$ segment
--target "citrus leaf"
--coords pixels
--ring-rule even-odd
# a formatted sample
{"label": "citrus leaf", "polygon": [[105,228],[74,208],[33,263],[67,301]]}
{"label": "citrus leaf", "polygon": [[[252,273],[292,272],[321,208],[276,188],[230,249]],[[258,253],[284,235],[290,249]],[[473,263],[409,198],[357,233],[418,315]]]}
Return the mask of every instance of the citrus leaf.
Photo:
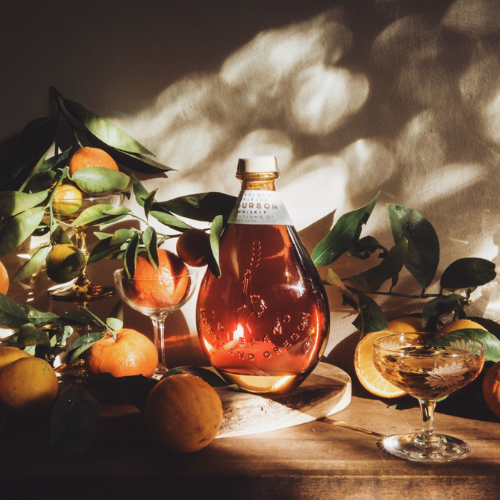
{"label": "citrus leaf", "polygon": [[50,341],[46,332],[35,327],[30,325],[23,325],[19,330],[17,340],[19,349],[24,349],[29,346],[36,346],[40,345],[49,348],[50,346]]}
{"label": "citrus leaf", "polygon": [[81,190],[87,194],[92,195],[104,195],[113,193],[126,191],[130,183],[130,177],[122,172],[106,168],[97,167],[91,168],[82,168],[78,170],[72,175],[71,180],[76,183]]}
{"label": "citrus leaf", "polygon": [[49,189],[52,185],[57,174],[55,171],[37,171],[33,176],[27,185],[26,189],[28,192],[35,193]]}
{"label": "citrus leaf", "polygon": [[499,339],[500,339],[500,324],[492,320],[480,317],[474,317],[470,316],[467,318],[479,324],[492,334]]}
{"label": "citrus leaf", "polygon": [[321,240],[312,252],[312,259],[315,266],[320,267],[330,264],[336,260],[354,244],[358,239],[363,226],[369,218],[377,201],[379,194],[368,204],[361,208],[343,215],[339,219],[327,236]]}
{"label": "citrus leaf", "polygon": [[485,350],[485,361],[490,361],[495,363],[500,361],[500,340],[491,333],[487,331],[480,329],[467,328],[463,329],[454,330],[451,334],[462,335],[473,338],[482,342],[484,346]]}
{"label": "citrus leaf", "polygon": [[343,303],[347,303],[356,310],[359,311],[359,305],[358,300],[355,294],[353,293],[345,286],[340,278],[330,267],[327,272],[327,276],[323,283],[335,287],[341,294],[343,299]]}
{"label": "citrus leaf", "polygon": [[237,199],[236,197],[217,192],[208,192],[179,197],[168,201],[155,203],[155,206],[161,207],[163,210],[174,213],[180,216],[199,221],[212,222],[217,215],[221,215],[227,220],[232,210]]}
{"label": "citrus leaf", "polygon": [[0,200],[0,216],[13,216],[30,209],[42,203],[48,197],[48,190],[47,190],[31,194],[15,191],[5,191],[1,193]]}
{"label": "citrus leaf", "polygon": [[6,255],[24,242],[37,228],[41,222],[44,215],[45,209],[42,207],[34,207],[14,217],[4,226],[0,232],[0,258]]}
{"label": "citrus leaf", "polygon": [[103,338],[105,334],[102,332],[92,332],[94,333],[87,334],[80,337],[72,343],[69,349],[67,359],[67,364],[71,363],[74,360],[91,347],[95,343],[99,340]]}
{"label": "citrus leaf", "polygon": [[408,239],[408,250],[406,258],[405,266],[423,289],[427,288],[432,282],[436,273],[439,262],[439,254],[440,254],[438,237],[431,223],[415,210],[401,205],[389,204],[387,205],[394,241],[397,245],[402,238]]}
{"label": "citrus leaf", "polygon": [[[149,212],[149,214],[163,224],[179,231],[184,231],[193,227],[183,222],[174,215],[161,211],[153,210]],[[152,207],[156,207],[156,202]]]}
{"label": "citrus leaf", "polygon": [[24,304],[20,304],[20,306],[26,314],[31,322],[37,327],[39,327],[55,323],[60,318],[57,314],[50,312],[46,312],[40,311],[36,309],[31,306]]}
{"label": "citrus leaf", "polygon": [[126,215],[126,214],[115,216],[109,215],[105,215],[105,212],[114,208],[112,205],[104,204],[99,204],[90,207],[84,210],[79,216],[72,224],[72,226],[89,226],[105,224],[119,220],[123,219]]}
{"label": "citrus leaf", "polygon": [[113,245],[110,244],[112,239],[111,237],[100,241],[92,250],[89,256],[88,263],[89,264],[95,263],[120,249],[122,243],[120,243]]}
{"label": "citrus leaf", "polygon": [[139,235],[136,233],[131,239],[125,251],[124,262],[124,266],[126,273],[129,278],[133,278],[135,271],[137,259],[138,250],[139,242]]}
{"label": "citrus leaf", "polygon": [[50,424],[50,434],[51,450],[57,457],[64,458],[80,457],[90,446],[94,437],[100,415],[100,404],[87,390],[83,383],[79,381],[64,389],[56,399],[51,413]]}
{"label": "citrus leaf", "polygon": [[149,226],[148,226],[144,232],[142,238],[144,245],[145,245],[149,260],[156,271],[158,269],[159,261],[158,250],[157,237],[157,233],[155,229]]}
{"label": "citrus leaf", "polygon": [[63,325],[65,324],[70,325],[93,326],[100,326],[96,322],[87,315],[80,311],[70,311],[61,315],[56,323],[58,325]]}
{"label": "citrus leaf", "polygon": [[104,215],[114,215],[112,216],[119,215],[126,215],[130,213],[131,211],[132,210],[126,207],[118,206],[120,207],[115,207],[109,210],[102,211]]}
{"label": "citrus leaf", "polygon": [[53,226],[51,237],[54,244],[72,244],[71,240],[62,227],[56,223]]}
{"label": "citrus leaf", "polygon": [[485,259],[479,258],[463,258],[455,261],[446,268],[441,277],[440,284],[442,288],[458,289],[465,288],[469,288],[481,286],[491,281],[496,277],[495,264]]}
{"label": "citrus leaf", "polygon": [[161,378],[161,380],[173,375],[184,374],[190,374],[199,377],[213,387],[224,387],[228,385],[222,378],[210,370],[204,369],[206,368],[187,366],[181,366],[168,370]]}
{"label": "citrus leaf", "polygon": [[123,317],[124,319],[123,310],[123,304],[121,300],[116,303],[116,304],[108,315],[106,319],[106,325],[111,329],[115,331],[119,330],[119,329],[123,328]]}
{"label": "citrus leaf", "polygon": [[371,298],[349,287],[347,288],[358,296],[359,314],[352,323],[362,335],[372,332],[387,329],[388,325],[387,320],[380,306]]}
{"label": "citrus leaf", "polygon": [[388,252],[386,248],[381,245],[373,236],[367,236],[355,242],[348,250],[348,255],[362,260],[365,260],[369,258],[371,254],[372,254],[378,250],[382,250],[385,255]]}
{"label": "citrus leaf", "polygon": [[404,265],[405,260],[408,247],[408,243],[406,239],[402,238],[399,243],[392,248],[382,262],[377,266],[351,277],[348,281],[356,288],[364,292],[375,292],[381,287],[383,283],[400,272]]}
{"label": "citrus leaf", "polygon": [[155,190],[148,194],[148,195],[144,201],[144,210],[146,219],[147,219],[153,205],[157,189],[155,189]]}
{"label": "citrus leaf", "polygon": [[8,155],[0,164],[0,190],[17,190],[26,180],[32,171],[39,162],[44,157],[54,141],[59,122],[58,118],[51,117],[47,118],[39,118],[32,121],[26,125],[21,134],[18,142]]}
{"label": "citrus leaf", "polygon": [[124,228],[116,230],[110,239],[109,244],[110,246],[119,245],[120,245],[125,242],[132,237],[135,233],[132,231],[128,229]]}
{"label": "citrus leaf", "polygon": [[133,190],[137,203],[142,207],[144,207],[145,200],[148,196],[148,192],[134,174],[131,177]]}
{"label": "citrus leaf", "polygon": [[110,233],[101,232],[95,231],[93,234],[100,240],[105,240],[103,239],[111,238],[113,235]]}
{"label": "citrus leaf", "polygon": [[69,147],[68,149],[57,154],[52,157],[45,160],[40,167],[39,172],[41,173],[45,171],[46,172],[53,170],[59,166],[60,164],[64,164],[68,160],[71,155],[73,147]]}
{"label": "citrus leaf", "polygon": [[12,283],[16,283],[30,277],[38,271],[43,265],[48,254],[50,250],[50,246],[48,244],[39,248],[33,255],[16,273],[13,277],[11,281]]}
{"label": "citrus leaf", "polygon": [[117,162],[130,169],[136,172],[144,174],[157,174],[162,173],[166,176],[165,172],[170,171],[174,171],[176,170],[141,154],[124,151],[120,149],[112,149],[107,147],[103,147]]}
{"label": "citrus leaf", "polygon": [[153,154],[127,133],[110,122],[89,110],[80,104],[71,100],[63,99],[64,104],[67,110],[94,136],[109,146],[126,151],[131,152],[149,154]]}
{"label": "citrus leaf", "polygon": [[224,219],[222,215],[217,215],[214,219],[211,226],[210,233],[210,244],[212,252],[208,257],[208,266],[210,270],[215,277],[220,278],[221,274],[219,259],[220,241],[224,226]]}
{"label": "citrus leaf", "polygon": [[426,331],[437,331],[438,329],[439,316],[450,313],[458,308],[462,309],[462,305],[466,300],[462,295],[456,294],[452,294],[442,297],[438,297],[427,302],[424,307],[421,318],[424,327]]}

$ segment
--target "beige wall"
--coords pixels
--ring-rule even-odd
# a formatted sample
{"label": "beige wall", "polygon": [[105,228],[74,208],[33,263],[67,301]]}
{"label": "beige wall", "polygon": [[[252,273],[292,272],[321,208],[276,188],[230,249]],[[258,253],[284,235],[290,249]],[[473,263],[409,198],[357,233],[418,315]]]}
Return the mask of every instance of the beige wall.
{"label": "beige wall", "polygon": [[[290,2],[255,0],[210,2],[196,1],[14,1],[2,9],[0,36],[0,137],[2,157],[26,122],[55,111],[48,92],[49,85],[120,126],[158,155],[158,160],[178,170],[167,177],[142,178],[149,189],[159,188],[157,199],[214,190],[236,195],[240,185],[233,175],[240,156],[276,155],[281,169],[280,193],[309,250],[327,233],[335,217],[367,203],[381,190],[380,201],[363,234],[372,234],[388,247],[393,244],[385,204],[400,203],[420,211],[435,226],[442,246],[440,271],[458,257],[478,256],[499,262],[500,60],[500,2],[492,0],[421,1],[371,0]],[[183,313],[167,321],[172,344],[169,365],[202,362],[195,335],[193,299]],[[332,314],[331,338],[327,352],[331,361],[342,364],[342,353],[354,343],[345,339],[354,333],[352,310],[342,307],[335,291],[329,290]],[[500,292],[497,280],[482,289],[471,313],[500,321]],[[419,302],[379,299],[390,318],[421,308]],[[371,264],[345,258],[332,266],[341,277]],[[101,282],[111,281],[110,270],[116,263],[94,265],[91,272]],[[150,321],[127,310],[127,321],[151,334]],[[47,300],[41,280],[34,302],[42,308],[56,307]],[[100,315],[111,309],[115,298],[92,306]],[[416,291],[405,274],[398,288],[402,291]],[[31,292],[18,284],[11,293],[17,297]]]}

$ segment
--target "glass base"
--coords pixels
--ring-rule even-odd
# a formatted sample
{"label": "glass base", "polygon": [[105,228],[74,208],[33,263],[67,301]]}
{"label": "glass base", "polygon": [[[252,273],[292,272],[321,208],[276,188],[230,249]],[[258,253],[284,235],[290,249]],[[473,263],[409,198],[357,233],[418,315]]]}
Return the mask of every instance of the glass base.
{"label": "glass base", "polygon": [[115,293],[115,287],[110,287],[95,285],[90,285],[86,287],[71,287],[53,292],[50,295],[52,300],[63,302],[72,302],[76,304],[86,304],[86,303],[104,298],[112,297]]}
{"label": "glass base", "polygon": [[415,434],[398,435],[383,437],[378,443],[379,448],[397,457],[413,461],[424,462],[434,462],[434,463],[455,461],[465,458],[471,451],[470,447],[464,442],[456,438],[439,434],[433,434],[433,438],[432,442],[426,442],[421,439],[421,434],[417,433]]}
{"label": "glass base", "polygon": [[163,376],[168,370],[168,369],[160,364],[159,364],[155,371],[153,373],[151,377],[152,378],[156,380],[160,380]]}

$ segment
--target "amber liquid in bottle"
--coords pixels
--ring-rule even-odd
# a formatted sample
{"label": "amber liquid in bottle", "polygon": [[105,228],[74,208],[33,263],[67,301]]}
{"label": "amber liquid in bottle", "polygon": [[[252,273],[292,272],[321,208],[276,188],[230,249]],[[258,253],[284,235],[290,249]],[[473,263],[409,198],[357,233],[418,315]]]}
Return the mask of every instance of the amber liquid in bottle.
{"label": "amber liquid in bottle", "polygon": [[[294,391],[316,366],[325,349],[329,331],[329,309],[326,294],[319,275],[293,226],[260,224],[229,223],[221,239],[219,259],[222,278],[217,278],[208,270],[201,283],[197,306],[197,325],[201,343],[212,364],[228,382],[238,384],[242,389],[256,393],[281,393]],[[243,176],[243,190],[274,190],[274,180],[278,175],[247,174]]]}

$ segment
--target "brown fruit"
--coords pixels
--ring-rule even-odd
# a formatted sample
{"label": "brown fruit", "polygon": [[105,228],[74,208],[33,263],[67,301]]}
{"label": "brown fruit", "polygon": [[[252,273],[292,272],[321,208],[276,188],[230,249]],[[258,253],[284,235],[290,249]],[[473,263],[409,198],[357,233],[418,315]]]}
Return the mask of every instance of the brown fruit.
{"label": "brown fruit", "polygon": [[105,337],[95,343],[87,352],[85,366],[87,373],[91,376],[100,373],[109,373],[115,377],[142,375],[149,378],[155,370],[158,364],[158,354],[154,345],[146,336],[135,330],[122,328],[116,332],[116,338],[113,337],[111,333],[107,333]]}
{"label": "brown fruit", "polygon": [[0,399],[4,404],[11,415],[21,419],[34,419],[46,412],[58,394],[58,379],[51,365],[40,358],[32,357],[25,357],[15,361],[7,366],[0,377]]}
{"label": "brown fruit", "polygon": [[221,425],[223,413],[221,401],[216,391],[201,378],[188,374],[171,375],[162,380],[153,388],[146,401],[144,409],[144,419],[146,428],[150,436],[161,446],[170,451],[182,453],[189,453],[197,451],[211,443],[215,438]]}
{"label": "brown fruit", "polygon": [[3,263],[0,260],[0,293],[7,295],[8,290],[9,288],[10,280],[6,269]]}
{"label": "brown fruit", "polygon": [[209,255],[211,254],[210,237],[206,232],[200,229],[189,229],[180,235],[176,244],[176,250],[177,254],[187,265],[195,267],[202,267],[207,265]]}
{"label": "brown fruit", "polygon": [[99,148],[84,147],[77,150],[72,156],[69,163],[69,173],[71,177],[77,170],[84,168],[90,168],[95,167],[106,168],[114,170],[119,170],[118,166],[113,158],[103,150]]}
{"label": "brown fruit", "polygon": [[180,303],[188,293],[190,284],[190,280],[187,268],[182,260],[173,253],[166,250],[158,249],[159,265],[156,271],[150,262],[146,251],[139,253],[134,276],[132,283],[128,286],[127,295],[132,302],[141,307],[154,308],[171,307]]}

